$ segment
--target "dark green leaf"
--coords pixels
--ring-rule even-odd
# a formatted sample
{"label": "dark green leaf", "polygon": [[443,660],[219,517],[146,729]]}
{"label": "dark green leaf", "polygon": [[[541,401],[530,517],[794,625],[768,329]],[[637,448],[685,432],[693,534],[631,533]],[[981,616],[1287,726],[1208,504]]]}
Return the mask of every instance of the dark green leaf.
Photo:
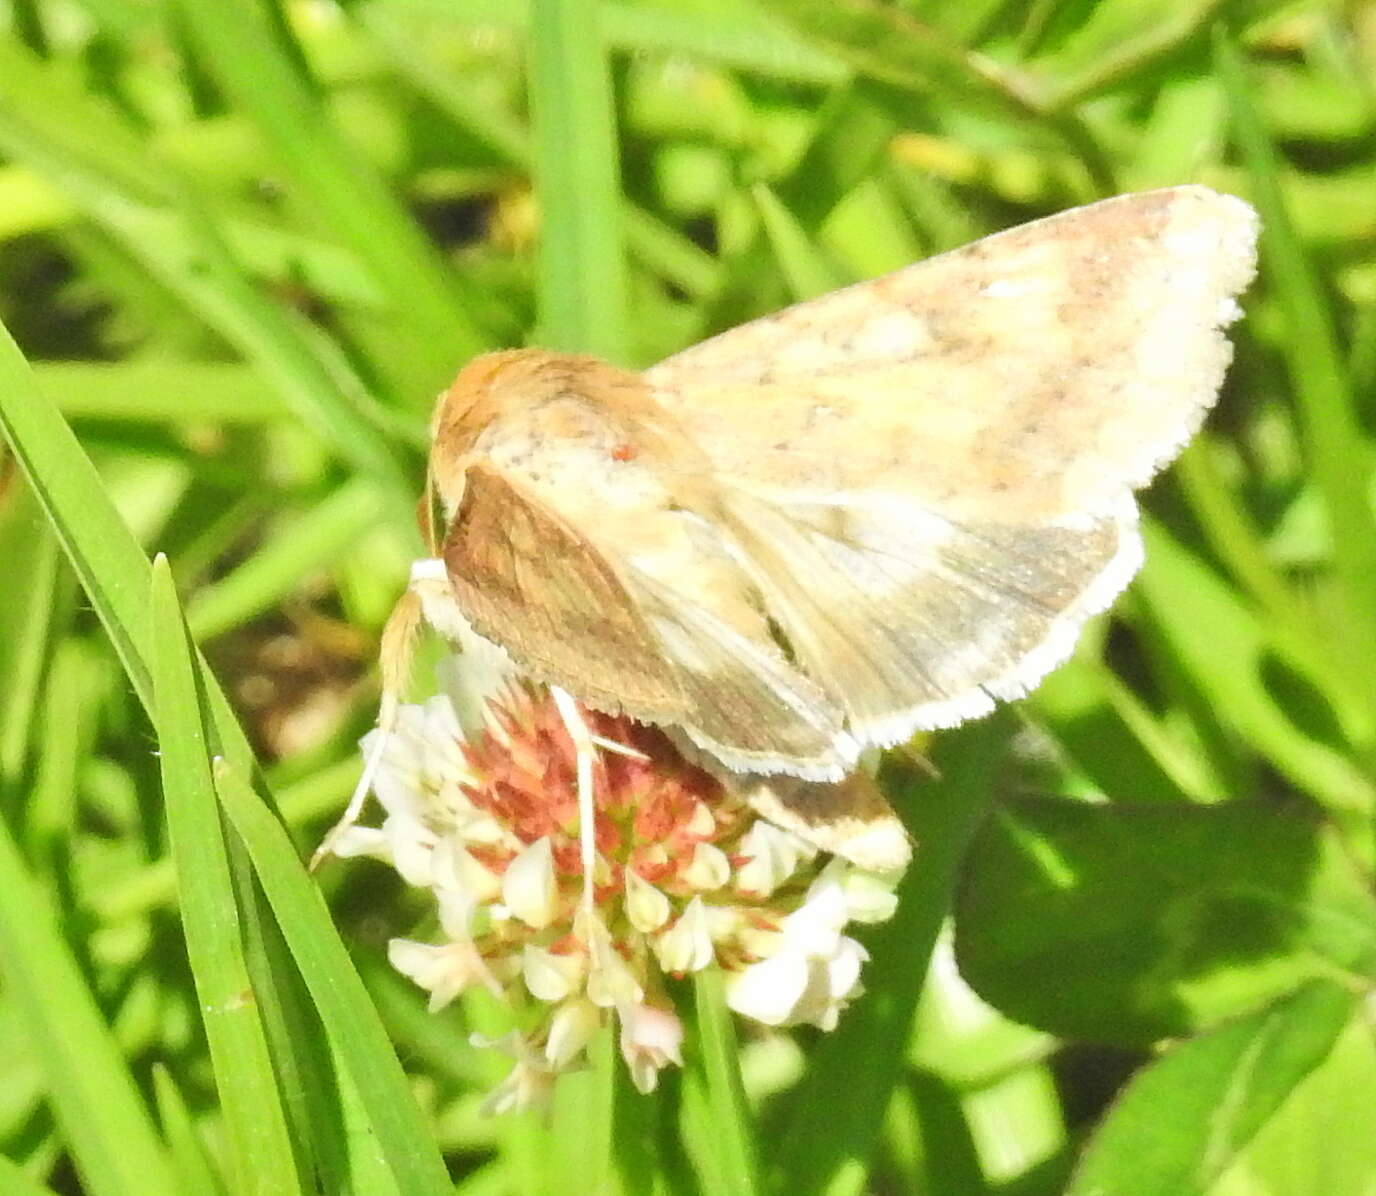
{"label": "dark green leaf", "polygon": [[[1082,1158],[1067,1196],[1103,1196],[1130,1191],[1134,1196],[1204,1196],[1269,1120],[1285,1116],[1284,1105],[1298,1084],[1324,1062],[1358,1006],[1356,993],[1329,982],[1313,981],[1282,1001],[1174,1048],[1138,1074],[1119,1097]],[[1333,1188],[1315,1187],[1311,1191],[1337,1192]]]}
{"label": "dark green leaf", "polygon": [[957,950],[962,972],[979,994],[1012,1018],[1066,1036],[1137,1045],[1199,1030],[1293,990],[1307,979],[1341,970],[1360,977],[1376,968],[1376,904],[1328,827],[1308,817],[1258,802],[1234,802],[1210,807],[1097,804],[1048,799],[1026,799],[1007,803],[989,820],[972,847],[957,912]]}

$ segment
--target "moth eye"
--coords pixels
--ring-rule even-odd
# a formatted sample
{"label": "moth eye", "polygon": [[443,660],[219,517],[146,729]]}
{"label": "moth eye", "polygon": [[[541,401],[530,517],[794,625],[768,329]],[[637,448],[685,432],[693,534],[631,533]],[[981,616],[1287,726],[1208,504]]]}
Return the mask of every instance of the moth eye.
{"label": "moth eye", "polygon": [[633,444],[622,442],[613,446],[610,451],[610,456],[613,461],[624,462],[634,460],[638,455],[639,449]]}

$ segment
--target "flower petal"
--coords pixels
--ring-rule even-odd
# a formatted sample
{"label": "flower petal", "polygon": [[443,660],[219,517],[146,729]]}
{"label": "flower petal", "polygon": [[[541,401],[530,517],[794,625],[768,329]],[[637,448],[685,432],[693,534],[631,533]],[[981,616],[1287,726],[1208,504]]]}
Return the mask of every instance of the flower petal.
{"label": "flower petal", "polygon": [[441,945],[433,945],[397,938],[388,943],[388,958],[393,967],[421,987],[430,992],[429,1009],[433,1012],[445,1006],[474,983],[481,983],[499,990],[499,986],[474,946],[468,942],[453,942]]}
{"label": "flower petal", "polygon": [[770,1026],[780,1026],[789,1021],[808,987],[811,976],[807,960],[798,952],[782,949],[761,962],[749,966],[729,979],[727,986],[727,1004],[735,1012]]}
{"label": "flower petal", "polygon": [[535,929],[543,929],[553,921],[558,911],[558,893],[550,839],[546,835],[532,843],[511,861],[502,878],[501,888],[503,902],[513,916]]}
{"label": "flower petal", "polygon": [[684,1034],[683,1024],[673,1011],[646,1004],[636,1004],[619,1009],[621,1023],[620,1048],[634,1084],[642,1094],[648,1094],[656,1087],[659,1070],[671,1063],[682,1066],[681,1046]]}
{"label": "flower petal", "polygon": [[644,991],[635,973],[616,949],[606,925],[595,920],[593,926],[587,929],[580,925],[579,933],[589,945],[588,973],[585,988],[587,998],[600,1007],[619,1007],[640,1002],[644,996]]}
{"label": "flower petal", "polygon": [[740,891],[760,896],[769,896],[796,872],[801,863],[811,859],[816,855],[816,849],[798,836],[762,820],[757,820],[743,836],[737,852],[750,858],[738,870],[736,883]]}
{"label": "flower petal", "polygon": [[812,885],[802,906],[784,919],[782,929],[786,940],[806,955],[812,957],[829,957],[836,951],[841,931],[845,926],[849,912],[844,891],[834,878],[824,877]]}
{"label": "flower petal", "polygon": [[527,990],[537,999],[552,1003],[561,1002],[572,993],[582,977],[584,958],[580,955],[556,955],[532,944],[526,944],[522,956],[522,974]]}
{"label": "flower petal", "polygon": [[602,1015],[599,1009],[586,999],[576,997],[566,1002],[558,1008],[551,1019],[544,1050],[545,1059],[551,1068],[560,1069],[567,1067],[584,1049],[601,1024]]}
{"label": "flower petal", "polygon": [[715,845],[700,841],[695,847],[692,859],[682,873],[683,880],[692,888],[700,892],[711,891],[725,886],[730,880],[730,862],[725,853]]}
{"label": "flower petal", "polygon": [[627,916],[633,927],[642,933],[650,933],[657,930],[667,922],[671,912],[670,902],[663,892],[638,875],[632,867],[625,870],[625,900]]}
{"label": "flower petal", "polygon": [[673,974],[685,974],[703,969],[715,959],[708,915],[700,896],[694,896],[677,921],[654,940],[654,950],[664,970]]}

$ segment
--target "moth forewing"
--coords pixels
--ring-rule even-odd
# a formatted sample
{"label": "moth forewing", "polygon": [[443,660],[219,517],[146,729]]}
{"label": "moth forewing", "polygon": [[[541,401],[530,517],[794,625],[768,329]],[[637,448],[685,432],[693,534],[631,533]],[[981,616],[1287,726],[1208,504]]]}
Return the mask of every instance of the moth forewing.
{"label": "moth forewing", "polygon": [[1221,329],[1239,314],[1235,299],[1253,275],[1257,217],[1244,202],[1197,186],[1120,197],[1048,217],[733,329],[669,358],[645,373],[660,402],[675,414],[721,475],[767,495],[811,499],[899,494],[954,519],[1040,520],[1115,509],[1121,494],[1146,482],[1188,439],[1215,398],[1231,351]]}

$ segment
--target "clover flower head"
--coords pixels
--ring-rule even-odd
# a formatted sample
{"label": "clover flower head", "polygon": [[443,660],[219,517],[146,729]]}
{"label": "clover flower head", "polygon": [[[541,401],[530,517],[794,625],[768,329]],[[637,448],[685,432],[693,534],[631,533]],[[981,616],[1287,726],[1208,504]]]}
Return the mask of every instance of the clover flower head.
{"label": "clover flower head", "polygon": [[681,1063],[684,1028],[673,1003],[671,980],[715,966],[728,972],[728,1002],[736,1012],[772,1027],[808,1023],[828,1029],[858,991],[864,948],[843,933],[850,920],[875,921],[891,912],[893,878],[865,873],[838,858],[827,863],[805,838],[764,821],[713,775],[689,763],[661,730],[584,709],[583,718],[599,740],[622,748],[598,750],[594,773],[596,859],[591,916],[584,905],[574,744],[547,690],[509,681],[482,706],[480,725],[463,729],[450,693],[402,708],[376,773],[373,790],[384,812],[380,827],[352,827],[334,844],[335,855],[370,855],[389,862],[409,883],[433,892],[443,942],[392,941],[391,964],[430,993],[430,1008],[438,1010],[469,989],[484,988],[523,1011],[522,1030],[490,1044],[514,1058],[512,1070],[484,1107],[494,1113],[542,1102],[557,1074],[582,1064],[586,1046],[609,1018],[617,1022],[619,1047],[637,1089],[650,1092],[664,1066]]}

